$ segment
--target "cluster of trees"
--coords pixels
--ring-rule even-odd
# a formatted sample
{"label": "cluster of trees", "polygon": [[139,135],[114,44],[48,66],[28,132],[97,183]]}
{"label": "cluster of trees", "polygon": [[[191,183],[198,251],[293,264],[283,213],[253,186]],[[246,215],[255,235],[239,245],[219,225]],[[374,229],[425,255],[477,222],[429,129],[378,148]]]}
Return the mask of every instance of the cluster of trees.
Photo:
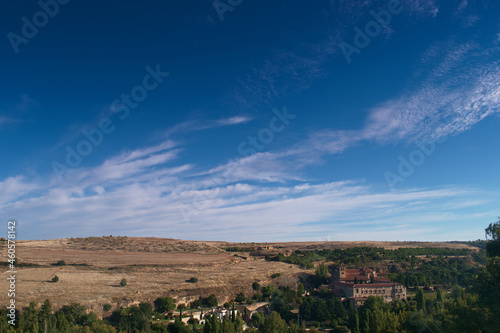
{"label": "cluster of trees", "polygon": [[94,312],[87,313],[85,307],[77,303],[73,303],[53,313],[52,310],[52,303],[47,299],[40,308],[42,309],[38,309],[38,304],[34,302],[30,303],[28,307],[24,309],[22,315],[18,311],[16,314],[16,325],[12,326],[8,322],[7,312],[4,308],[0,310],[0,332],[10,333],[19,332],[28,332],[32,333],[45,332],[70,332],[85,333],[89,332],[104,333],[116,333],[116,329],[98,318]]}
{"label": "cluster of trees", "polygon": [[190,307],[192,308],[205,307],[217,307],[218,305],[218,301],[217,297],[213,294],[212,294],[205,298],[200,297],[200,298],[190,303]]}
{"label": "cluster of trees", "polygon": [[438,284],[445,285],[459,285],[463,287],[469,287],[474,283],[475,277],[481,269],[478,265],[472,265],[467,258],[457,258],[445,259],[441,256],[428,261],[421,261],[418,266],[409,268],[405,272],[391,273],[388,276],[392,281],[399,282],[408,287],[415,286],[425,286]]}
{"label": "cluster of trees", "polygon": [[279,261],[298,265],[305,268],[313,268],[312,263],[318,261],[329,261],[342,262],[348,265],[357,265],[362,266],[371,263],[375,263],[384,260],[388,260],[398,262],[406,262],[415,265],[422,261],[416,256],[440,256],[447,257],[451,256],[456,257],[460,256],[473,258],[477,261],[483,255],[469,249],[430,248],[401,248],[393,250],[371,247],[354,247],[356,248],[336,249],[328,249],[309,251],[297,250],[289,256],[285,256],[281,253],[273,257],[268,257],[268,260],[275,261]]}
{"label": "cluster of trees", "polygon": [[235,246],[233,247],[227,247],[226,246],[225,251],[232,252],[247,252],[246,248],[245,247]]}
{"label": "cluster of trees", "polygon": [[[287,257],[280,253],[276,256],[268,259],[269,260],[286,262],[292,264],[296,264],[306,268],[313,268],[312,262],[319,261],[333,261],[362,266],[384,264],[388,261],[395,262],[402,265],[403,269],[397,269],[388,275],[393,281],[403,283],[406,287],[421,286],[428,286],[432,284],[451,285],[459,285],[463,287],[470,287],[474,282],[476,276],[486,262],[484,251],[474,251],[467,249],[423,248],[403,248],[395,250],[388,250],[381,248],[361,248],[335,249],[328,249],[312,251],[304,251],[298,250]],[[317,287],[322,284],[328,283],[328,266],[321,264],[316,267],[316,273],[312,284]]]}

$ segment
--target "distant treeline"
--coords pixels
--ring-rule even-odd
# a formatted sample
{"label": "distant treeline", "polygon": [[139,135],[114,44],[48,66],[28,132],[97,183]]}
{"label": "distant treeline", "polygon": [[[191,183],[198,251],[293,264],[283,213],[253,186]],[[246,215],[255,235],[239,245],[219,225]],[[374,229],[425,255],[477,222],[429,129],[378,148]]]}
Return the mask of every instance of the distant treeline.
{"label": "distant treeline", "polygon": [[226,246],[225,251],[232,252],[247,252],[252,250],[250,249],[246,249],[245,247],[235,246],[233,247],[227,247]]}
{"label": "distant treeline", "polygon": [[410,262],[413,257],[420,256],[471,256],[475,259],[481,257],[485,258],[484,253],[467,249],[433,248],[401,248],[394,250],[388,250],[383,248],[371,247],[354,247],[356,248],[338,249],[328,249],[309,251],[297,250],[287,257],[281,253],[273,257],[267,257],[268,260],[275,261],[279,261],[298,265],[302,267],[306,267],[313,262],[322,260],[338,262],[348,265],[358,266],[384,260],[388,260],[396,262]]}

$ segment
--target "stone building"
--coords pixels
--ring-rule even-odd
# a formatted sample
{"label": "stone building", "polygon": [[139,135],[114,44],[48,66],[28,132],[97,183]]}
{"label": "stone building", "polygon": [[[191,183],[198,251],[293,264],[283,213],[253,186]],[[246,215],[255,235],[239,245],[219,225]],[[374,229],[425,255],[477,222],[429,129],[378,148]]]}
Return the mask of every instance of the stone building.
{"label": "stone building", "polygon": [[390,302],[395,299],[406,299],[406,289],[402,284],[391,282],[389,278],[377,276],[377,272],[370,268],[348,269],[342,264],[335,272],[331,288],[335,295],[340,298],[343,302],[347,302],[357,307],[362,306],[369,296],[375,296],[382,297],[385,302]]}

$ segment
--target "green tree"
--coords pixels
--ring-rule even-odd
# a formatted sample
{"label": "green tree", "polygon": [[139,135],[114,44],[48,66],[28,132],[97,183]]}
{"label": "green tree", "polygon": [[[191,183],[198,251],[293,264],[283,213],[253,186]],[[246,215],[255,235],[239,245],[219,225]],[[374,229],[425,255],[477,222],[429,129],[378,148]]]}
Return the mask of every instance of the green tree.
{"label": "green tree", "polygon": [[265,286],[262,290],[263,297],[267,298],[268,297],[269,297],[274,293],[276,289],[275,289],[274,285],[270,284],[270,285]]}
{"label": "green tree", "polygon": [[257,291],[260,290],[260,284],[257,282],[253,282],[252,286],[253,290]]}
{"label": "green tree", "polygon": [[312,308],[313,316],[313,320],[315,320],[321,322],[327,321],[329,317],[329,313],[327,305],[325,301],[321,299],[317,299],[314,303]]}
{"label": "green tree", "polygon": [[425,296],[422,289],[420,288],[418,288],[416,295],[417,308],[420,310],[425,310],[426,301]]}
{"label": "green tree", "polygon": [[103,307],[103,311],[106,312],[110,311],[112,307],[111,304],[104,304]]}
{"label": "green tree", "polygon": [[301,297],[304,294],[305,290],[304,285],[300,282],[298,282],[297,285],[297,296]]}
{"label": "green tree", "polygon": [[273,311],[268,318],[266,318],[262,327],[261,332],[264,333],[287,333],[287,327],[286,323],[277,312]]}
{"label": "green tree", "polygon": [[120,286],[124,287],[125,286],[127,285],[127,280],[124,278],[122,278],[120,282]]}
{"label": "green tree", "polygon": [[139,305],[139,307],[142,313],[144,313],[148,318],[152,316],[153,314],[153,307],[150,303],[146,302],[141,302]]}
{"label": "green tree", "polygon": [[480,298],[481,304],[488,308],[491,313],[491,321],[490,325],[493,327],[500,327],[500,217],[499,221],[490,224],[485,230],[487,238],[489,238],[486,245],[486,249],[488,258],[487,263],[483,270],[478,275],[474,288]]}
{"label": "green tree", "polygon": [[437,291],[436,300],[440,303],[442,303],[443,302],[443,298],[442,294],[441,289],[437,289]]}
{"label": "green tree", "polygon": [[214,307],[218,306],[218,302],[217,297],[213,294],[212,294],[207,298],[206,303],[209,307]]}
{"label": "green tree", "polygon": [[180,304],[178,304],[177,308],[179,311],[180,312],[179,317],[182,321],[182,312],[185,308],[186,310],[186,305],[182,303]]}
{"label": "green tree", "polygon": [[264,314],[261,312],[257,312],[253,314],[251,318],[252,319],[252,323],[255,327],[259,327],[263,325],[264,324],[265,318]]}
{"label": "green tree", "polygon": [[52,278],[52,281],[53,283],[57,283],[59,281],[59,277],[56,275],[55,274]]}
{"label": "green tree", "polygon": [[450,320],[449,331],[456,332],[480,332],[487,331],[494,332],[496,328],[492,327],[488,330],[487,328],[488,324],[486,311],[479,306],[477,295],[467,294],[469,295],[461,295],[447,304],[448,312],[451,316]]}
{"label": "green tree", "polygon": [[[171,333],[187,333],[189,332],[188,327],[186,327],[185,323],[178,319],[177,318],[174,322],[168,325],[168,332]],[[216,332],[222,332],[220,331],[213,331]]]}
{"label": "green tree", "polygon": [[239,303],[241,303],[245,301],[246,299],[245,295],[242,291],[241,293],[239,293],[236,297],[235,301]]}
{"label": "green tree", "polygon": [[203,332],[206,333],[222,333],[222,324],[219,318],[215,315],[210,315],[206,320]]}
{"label": "green tree", "polygon": [[493,223],[490,223],[488,227],[485,229],[486,239],[489,240],[486,245],[486,248],[488,257],[496,257],[500,256],[500,217],[499,217],[497,222]]}
{"label": "green tree", "polygon": [[350,328],[352,333],[359,333],[360,331],[359,320],[359,316],[358,312],[355,307],[351,305],[349,311],[349,328]]}
{"label": "green tree", "polygon": [[322,284],[324,284],[328,282],[328,268],[326,264],[322,263],[318,265],[315,271],[315,285],[318,286]]}
{"label": "green tree", "polygon": [[305,320],[308,321],[313,319],[313,306],[314,300],[310,297],[306,297],[300,306],[299,311],[300,317]]}
{"label": "green tree", "polygon": [[39,312],[37,309],[38,304],[35,302],[31,302],[28,307],[24,308],[23,315],[19,319],[19,328],[21,332],[25,331],[26,332],[39,332]]}
{"label": "green tree", "polygon": [[162,313],[170,311],[175,309],[175,299],[174,299],[170,297],[161,297],[156,299],[153,303],[154,303],[155,310],[160,313]]}
{"label": "green tree", "polygon": [[42,318],[47,319],[49,318],[52,312],[52,305],[49,299],[46,299],[43,304],[41,308],[41,312]]}
{"label": "green tree", "polygon": [[332,317],[332,319],[337,320],[342,319],[346,317],[346,311],[344,306],[342,302],[337,297],[333,296],[328,300],[327,304]]}

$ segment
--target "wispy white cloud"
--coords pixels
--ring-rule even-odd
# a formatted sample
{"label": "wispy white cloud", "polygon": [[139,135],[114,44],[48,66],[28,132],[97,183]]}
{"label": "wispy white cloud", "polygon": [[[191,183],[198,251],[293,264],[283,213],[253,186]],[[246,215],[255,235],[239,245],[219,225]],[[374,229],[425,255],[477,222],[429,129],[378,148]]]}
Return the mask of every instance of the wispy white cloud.
{"label": "wispy white cloud", "polygon": [[252,119],[251,117],[242,115],[232,117],[213,120],[192,120],[181,123],[174,126],[167,130],[164,135],[167,138],[169,138],[176,134],[186,134],[191,132],[216,128],[241,124],[251,121]]}
{"label": "wispy white cloud", "polygon": [[[479,210],[491,201],[491,192],[487,195],[476,189],[449,187],[429,189],[412,189],[396,192],[384,192],[358,181],[311,183],[298,180],[276,183],[256,178],[250,173],[238,173],[232,183],[214,180],[214,169],[202,175],[194,175],[189,165],[174,165],[180,148],[168,141],[159,145],[122,153],[107,160],[95,168],[77,168],[65,183],[31,183],[19,176],[6,179],[0,183],[0,209],[5,216],[14,216],[23,221],[26,238],[39,238],[108,234],[147,235],[203,239],[258,240],[287,239],[321,239],[325,234],[340,240],[349,231],[354,232],[349,238],[364,238],[368,229],[374,232],[372,239],[378,237],[380,228],[397,228],[403,232],[389,232],[384,235],[393,239],[404,237],[408,230],[420,229],[421,233],[408,234],[408,237],[432,239],[437,222],[448,224],[466,220],[467,216],[457,216],[457,210],[474,207]],[[38,230],[31,234],[29,230]],[[43,229],[35,226],[44,225]]]}
{"label": "wispy white cloud", "polygon": [[[418,61],[417,70],[402,93],[371,108],[363,128],[354,130],[319,129],[311,132],[306,139],[302,140],[283,150],[260,153],[245,157],[239,157],[205,172],[221,183],[226,184],[251,179],[256,181],[273,182],[302,181],[307,180],[299,171],[307,166],[323,163],[323,158],[327,155],[344,153],[354,146],[365,144],[417,144],[463,133],[487,117],[500,112],[500,62],[493,56],[499,51],[497,46],[482,48],[474,42],[459,43],[453,40],[434,44],[426,50]],[[214,184],[207,183],[208,188]]]}

